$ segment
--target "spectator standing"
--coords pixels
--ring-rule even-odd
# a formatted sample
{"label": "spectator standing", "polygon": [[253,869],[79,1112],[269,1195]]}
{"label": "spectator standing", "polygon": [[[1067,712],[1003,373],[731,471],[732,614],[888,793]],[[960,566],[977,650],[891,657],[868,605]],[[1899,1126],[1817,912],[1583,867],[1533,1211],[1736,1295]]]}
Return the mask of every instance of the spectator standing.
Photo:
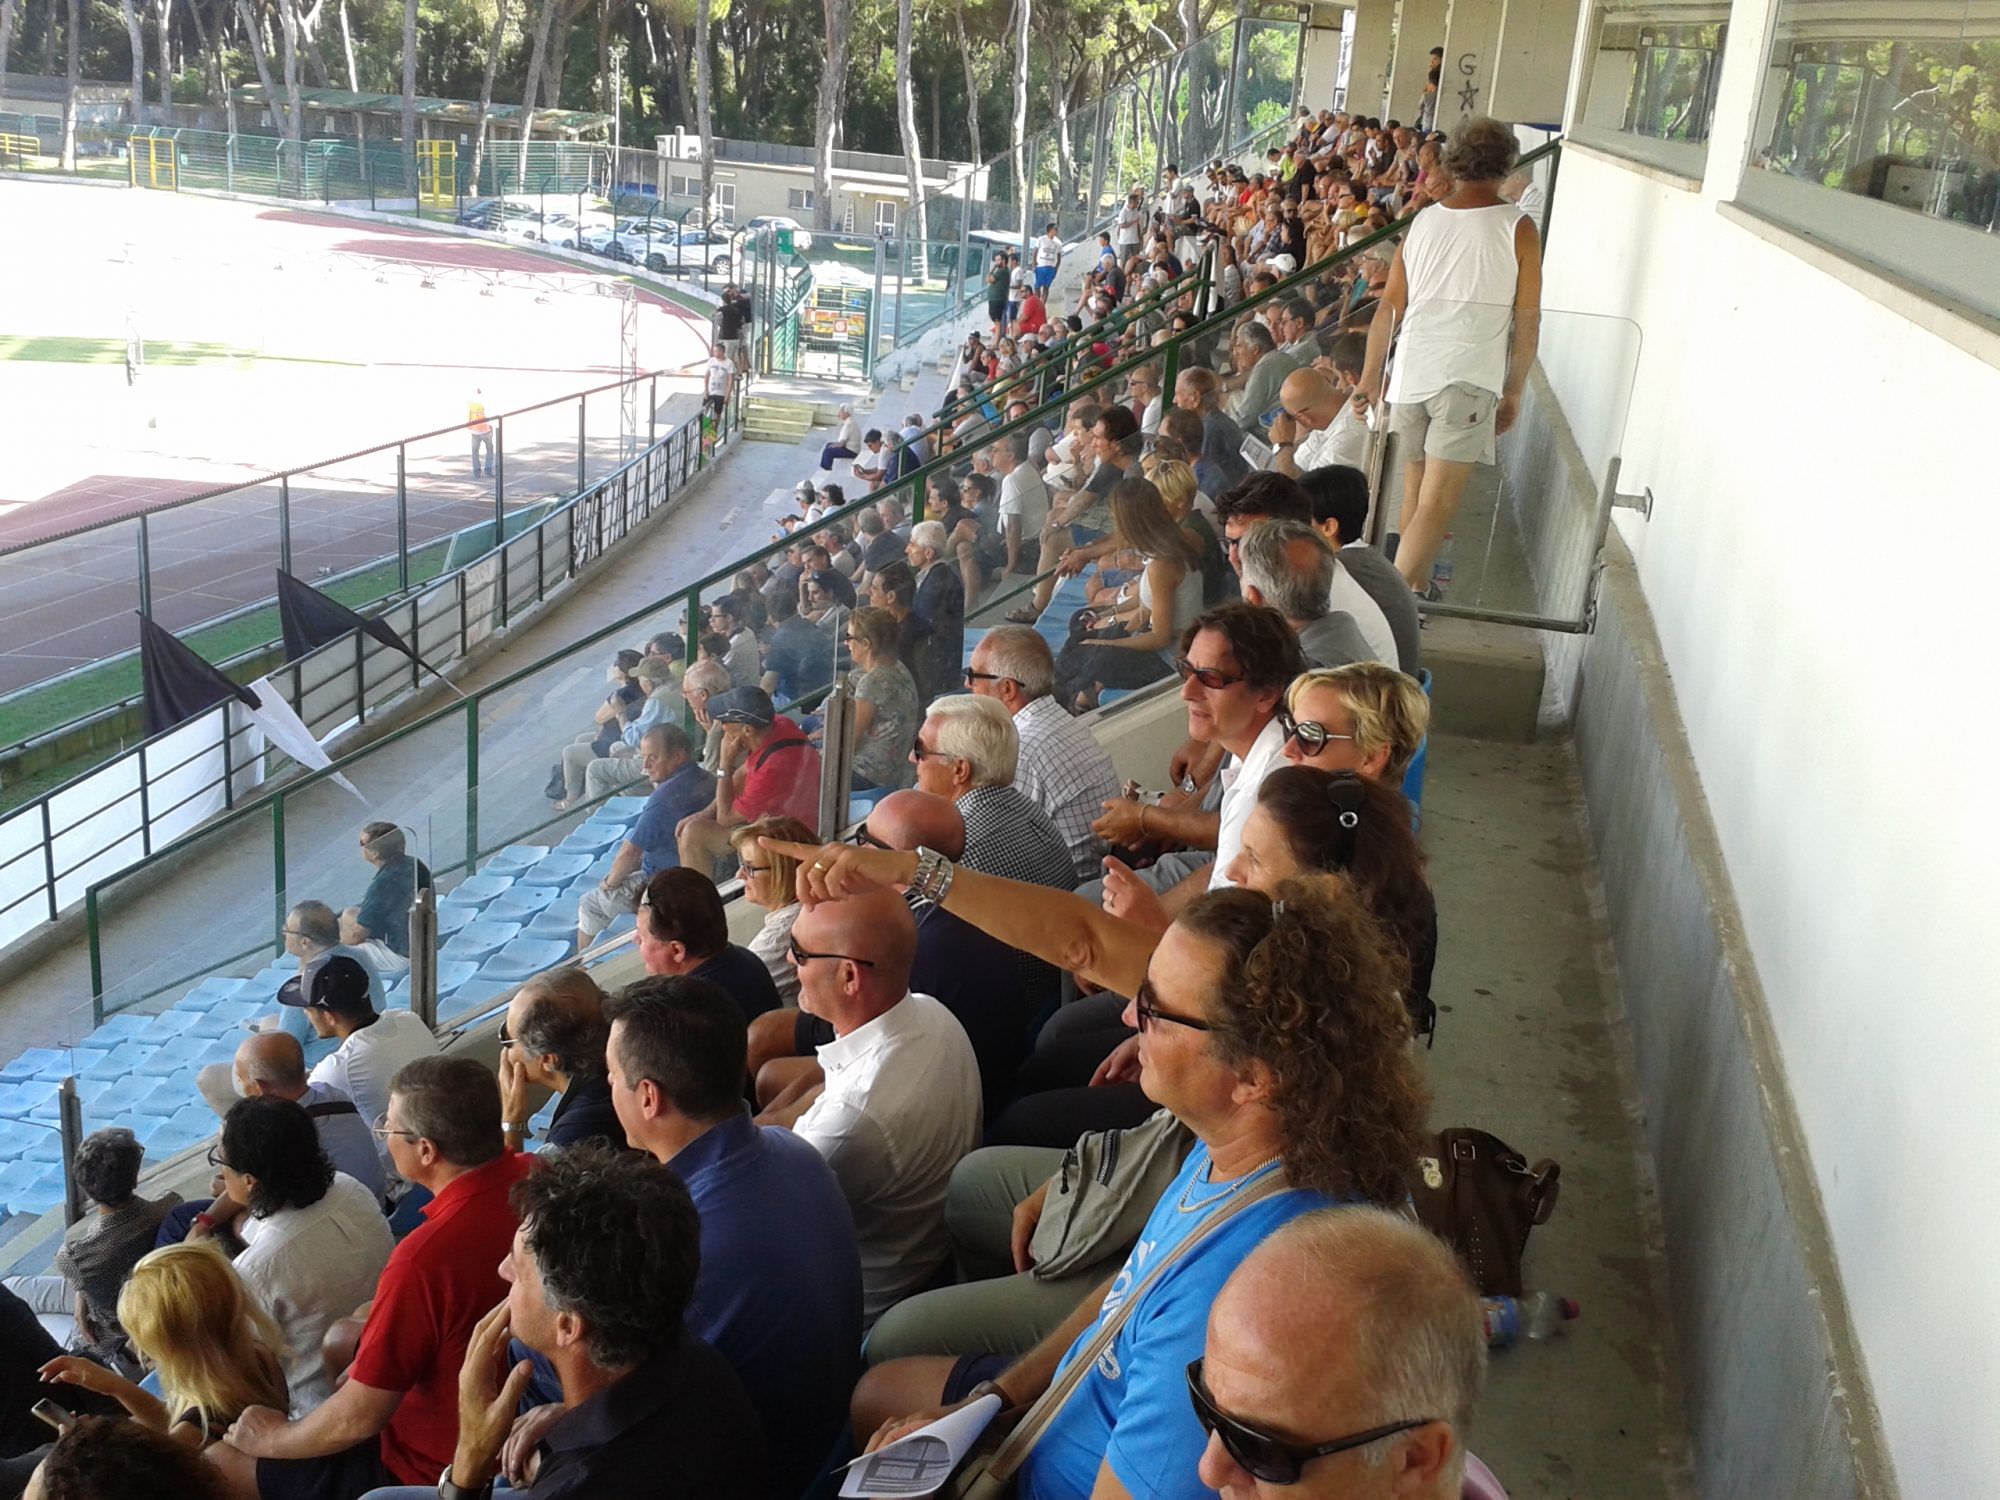
{"label": "spectator standing", "polygon": [[639,896],[653,875],[680,863],[676,832],[683,821],[714,802],[716,779],[695,762],[687,734],[676,724],[654,724],[641,738],[641,765],[652,786],[644,806],[600,883],[578,899],[578,952],[585,951],[617,916],[635,912]]}
{"label": "spectator standing", "polygon": [[508,1252],[518,1221],[508,1196],[536,1159],[503,1151],[499,1095],[492,1074],[470,1057],[427,1057],[397,1072],[379,1132],[401,1177],[432,1192],[421,1225],[396,1246],[380,1279],[348,1377],[324,1403],[296,1423],[268,1405],[249,1408],[235,1423],[214,1456],[235,1494],[274,1500],[346,1500],[382,1483],[430,1483],[451,1463],[459,1434],[458,1384],[474,1325],[506,1292],[498,1268]]}
{"label": "spectator standing", "polygon": [[738,374],[747,374],[750,368],[748,342],[753,313],[751,299],[736,286],[724,288],[716,319],[717,350],[728,360]]}
{"label": "spectator standing", "polygon": [[763,1423],[775,1495],[794,1496],[805,1491],[844,1425],[862,1332],[862,1275],[853,1217],[833,1169],[813,1146],[789,1130],[753,1124],[742,1098],[746,1048],[740,1014],[724,991],[692,977],[637,981],[612,999],[609,1058],[614,1102],[632,1145],[673,1169],[699,1213],[700,1258],[686,1319],[691,1331],[709,1341],[734,1369]]}
{"label": "spectator standing", "polygon": [[1079,881],[1095,877],[1108,846],[1091,828],[1106,799],[1118,797],[1119,785],[1110,757],[1084,723],[1068,714],[1053,697],[1054,661],[1047,639],[1030,627],[1011,625],[990,629],[977,645],[965,675],[971,693],[999,701],[1014,721],[1018,750],[1013,786],[1045,811],[1069,849]]}
{"label": "spectator standing", "polygon": [[1063,256],[1063,247],[1056,222],[1051,221],[1045,227],[1044,234],[1034,242],[1035,290],[1045,295],[1052,286]]}
{"label": "spectator standing", "polygon": [[[391,1081],[406,1063],[436,1055],[440,1049],[435,1035],[421,1019],[408,1011],[394,1010],[378,1014],[370,1003],[365,976],[352,958],[337,955],[324,959],[309,976],[302,1000],[285,1002],[299,1005],[318,1036],[337,1039],[338,1046],[311,1071],[310,1081],[350,1098],[365,1119],[376,1120],[388,1109]],[[377,1148],[392,1157],[385,1144]]]}
{"label": "spectator standing", "polygon": [[725,352],[718,348],[711,355],[706,364],[704,376],[704,409],[711,417],[719,420],[725,410],[736,373],[735,365]]}
{"label": "spectator standing", "polygon": [[1383,394],[1383,372],[1391,334],[1396,333],[1396,356],[1385,393],[1392,409],[1391,426],[1405,457],[1401,538],[1394,563],[1414,590],[1428,589],[1431,565],[1460,504],[1473,465],[1494,463],[1496,437],[1512,428],[1538,343],[1541,281],[1539,237],[1532,220],[1498,193],[1519,155],[1509,127],[1482,116],[1466,121],[1451,135],[1442,159],[1452,190],[1427,213],[1419,214],[1397,250],[1369,335],[1366,364],[1352,401],[1363,410]]}
{"label": "spectator standing", "polygon": [[365,825],[360,832],[361,857],[374,870],[359,905],[340,913],[340,945],[359,951],[377,974],[400,974],[408,970],[408,914],[416,889],[433,890],[431,874],[423,862],[408,854],[403,830],[394,823],[377,821]]}
{"label": "spectator standing", "polygon": [[482,388],[476,388],[468,406],[467,422],[470,438],[473,478],[478,479],[494,474],[494,448],[491,424],[484,401]]}
{"label": "spectator standing", "polygon": [[648,974],[702,978],[718,984],[734,998],[746,1023],[778,1005],[778,993],[763,963],[753,953],[729,941],[727,915],[713,882],[695,870],[680,867],[655,876],[641,899],[638,932],[638,949]]}
{"label": "spectator standing", "polygon": [[527,1141],[533,1089],[547,1089],[559,1096],[542,1144],[553,1149],[595,1144],[621,1150],[625,1140],[612,1108],[604,1061],[606,1032],[602,990],[583,968],[571,965],[534,976],[515,991],[502,1026],[498,1075],[502,1102],[502,1129],[509,1149],[521,1149]]}

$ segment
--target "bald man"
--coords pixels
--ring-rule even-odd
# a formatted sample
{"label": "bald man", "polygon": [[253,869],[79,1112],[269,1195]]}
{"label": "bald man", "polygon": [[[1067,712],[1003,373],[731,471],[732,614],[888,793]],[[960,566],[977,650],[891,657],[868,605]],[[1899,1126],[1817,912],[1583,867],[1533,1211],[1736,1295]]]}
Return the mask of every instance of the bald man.
{"label": "bald man", "polygon": [[897,1301],[927,1284],[951,1253],[943,1211],[952,1168],[978,1144],[982,1121],[979,1071],[973,1048],[960,1024],[938,1000],[908,991],[917,942],[917,923],[900,894],[886,890],[802,910],[792,929],[790,954],[800,976],[799,1008],[831,1025],[835,1038],[816,1049],[825,1085],[791,1127],[819,1151],[835,1172],[854,1216],[863,1269],[864,1321],[869,1325]]}
{"label": "bald man", "polygon": [[1369,437],[1368,425],[1349,400],[1349,393],[1319,368],[1307,367],[1294,370],[1281,385],[1279,397],[1283,412],[1270,424],[1274,452],[1271,468],[1293,477],[1319,467],[1339,465],[1365,470]]}
{"label": "bald man", "polygon": [[[984,1116],[993,1119],[1011,1096],[1016,1074],[1025,1054],[1029,1018],[1015,950],[935,904],[907,896],[918,929],[909,983],[912,992],[939,1000],[964,1029],[978,1062]],[[758,1017],[751,1023],[749,1045],[751,1075],[767,1121],[780,1120],[788,1109],[801,1112],[808,1093],[822,1082],[815,1051],[836,1036],[829,1023],[802,1010],[778,1010]],[[881,846],[906,852],[927,847],[954,861],[962,857],[965,840],[964,820],[952,800],[928,793],[904,789],[881,799],[865,824],[867,839]]]}
{"label": "bald man", "polygon": [[[1204,1357],[1189,1375],[1189,1398],[1209,1435],[1197,1477],[1228,1500],[1458,1500],[1468,1457],[1462,1444],[1483,1384],[1487,1359],[1478,1300],[1448,1248],[1421,1227],[1377,1208],[1325,1209],[1296,1219],[1269,1237],[1230,1276],[1210,1311]],[[1275,1453],[1248,1433],[1277,1441]]]}

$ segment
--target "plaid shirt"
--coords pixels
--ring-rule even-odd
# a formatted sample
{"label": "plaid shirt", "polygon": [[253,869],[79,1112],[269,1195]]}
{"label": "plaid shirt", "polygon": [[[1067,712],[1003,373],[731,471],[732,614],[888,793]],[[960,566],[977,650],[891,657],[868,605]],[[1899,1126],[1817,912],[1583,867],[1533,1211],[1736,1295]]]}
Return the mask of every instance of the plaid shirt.
{"label": "plaid shirt", "polygon": [[1072,891],[1077,883],[1073,858],[1047,812],[1013,786],[986,786],[966,792],[955,802],[965,822],[965,865],[976,872]]}
{"label": "plaid shirt", "polygon": [[1070,851],[1079,881],[1098,878],[1108,845],[1091,831],[1091,825],[1102,813],[1103,801],[1119,796],[1120,788],[1112,762],[1085,723],[1066,712],[1055,698],[1046,694],[1025,704],[1014,716],[1019,742],[1019,758],[1014,787],[1046,812]]}

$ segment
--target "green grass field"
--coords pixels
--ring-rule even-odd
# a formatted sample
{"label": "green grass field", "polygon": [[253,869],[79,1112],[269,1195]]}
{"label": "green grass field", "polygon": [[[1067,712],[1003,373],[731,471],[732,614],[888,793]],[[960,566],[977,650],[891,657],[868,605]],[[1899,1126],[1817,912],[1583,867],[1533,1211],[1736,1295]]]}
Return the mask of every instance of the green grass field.
{"label": "green grass field", "polygon": [[[123,364],[127,343],[116,337],[0,335],[0,360],[84,364]],[[284,362],[358,367],[355,362],[268,354],[224,344],[194,341],[148,340],[144,343],[144,363],[168,367],[190,367],[242,360],[280,360]]]}

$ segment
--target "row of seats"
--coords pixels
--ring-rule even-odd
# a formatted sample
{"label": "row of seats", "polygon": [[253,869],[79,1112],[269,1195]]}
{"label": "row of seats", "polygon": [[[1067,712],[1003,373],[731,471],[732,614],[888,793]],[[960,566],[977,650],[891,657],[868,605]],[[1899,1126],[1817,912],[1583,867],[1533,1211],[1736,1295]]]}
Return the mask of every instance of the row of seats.
{"label": "row of seats", "polygon": [[[202,1067],[230,1062],[245,1034],[277,1022],[277,990],[298,971],[289,958],[250,975],[205,977],[169,1008],[154,1014],[123,1012],[106,1018],[73,1048],[30,1048],[0,1066],[0,1213],[38,1215],[54,1210],[64,1199],[57,1087],[66,1076],[76,1076],[86,1131],[113,1126],[131,1130],[155,1162],[179,1153],[216,1133],[217,1119],[194,1083]],[[503,999],[530,975],[560,964],[575,952],[577,900],[603,876],[645,802],[641,796],[612,797],[556,845],[507,845],[439,900],[437,977],[440,1009],[456,1013]],[[405,977],[387,992],[387,1004],[408,1008],[410,989]],[[306,1045],[308,1066],[330,1051],[331,1043],[314,1039]],[[611,936],[632,927],[629,915],[612,926]]]}

